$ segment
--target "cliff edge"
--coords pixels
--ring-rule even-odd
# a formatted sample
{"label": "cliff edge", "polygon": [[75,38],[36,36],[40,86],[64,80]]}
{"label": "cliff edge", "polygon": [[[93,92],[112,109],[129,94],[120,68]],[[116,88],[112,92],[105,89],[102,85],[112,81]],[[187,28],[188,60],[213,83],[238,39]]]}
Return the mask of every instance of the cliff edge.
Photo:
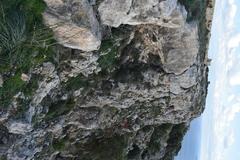
{"label": "cliff edge", "polygon": [[[8,28],[0,27],[0,57],[9,63],[1,63],[0,83],[0,159],[19,160],[30,160],[34,159],[49,160],[167,160],[172,160],[181,148],[181,143],[192,119],[200,116],[204,109],[207,92],[208,80],[208,67],[209,63],[207,52],[214,2],[210,0],[83,0],[49,0],[28,2],[19,0],[18,4],[8,3],[0,2],[3,7],[4,13],[2,24],[8,26],[14,25],[15,32]],[[13,20],[15,15],[12,10],[17,12],[18,20]],[[8,38],[7,45],[2,41],[2,37]]]}

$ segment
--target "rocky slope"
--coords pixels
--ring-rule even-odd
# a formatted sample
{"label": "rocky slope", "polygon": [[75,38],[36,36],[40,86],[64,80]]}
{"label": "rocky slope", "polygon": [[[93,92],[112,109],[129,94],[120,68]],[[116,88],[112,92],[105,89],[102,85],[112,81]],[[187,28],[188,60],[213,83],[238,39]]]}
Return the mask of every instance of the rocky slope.
{"label": "rocky slope", "polygon": [[[214,2],[202,0],[189,1],[185,0],[69,0],[44,0],[47,6],[43,14],[43,18],[45,25],[51,28],[58,43],[52,47],[53,58],[31,67],[26,72],[21,74],[21,80],[26,84],[12,97],[10,96],[11,103],[0,103],[0,159],[19,160],[43,159],[50,160],[133,160],[172,160],[181,147],[181,142],[191,120],[197,117],[203,112],[206,98],[208,82],[207,78],[209,61],[206,54],[213,7]],[[2,71],[0,78],[0,88],[6,88],[9,76],[6,72]],[[1,95],[1,102],[5,100],[7,96]],[[26,93],[26,88],[32,90]]]}

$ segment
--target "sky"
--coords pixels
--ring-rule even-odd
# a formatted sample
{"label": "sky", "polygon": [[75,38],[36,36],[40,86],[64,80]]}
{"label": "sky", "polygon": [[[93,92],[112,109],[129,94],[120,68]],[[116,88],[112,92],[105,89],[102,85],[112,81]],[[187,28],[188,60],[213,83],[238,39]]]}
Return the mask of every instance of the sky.
{"label": "sky", "polygon": [[191,122],[191,125],[189,130],[185,136],[183,141],[182,143],[182,147],[178,155],[175,159],[176,160],[198,160],[201,143],[201,124],[202,120],[201,117],[196,119]]}
{"label": "sky", "polygon": [[[240,0],[216,0],[211,36],[209,50],[209,57],[213,60],[210,67],[209,78],[210,84],[208,89],[208,93],[205,111],[201,117],[193,122],[189,131],[185,137],[183,142],[183,146],[176,160],[240,160]],[[196,149],[194,152],[190,150],[191,146]],[[186,156],[182,156],[184,152]],[[190,139],[191,143],[187,141]],[[198,158],[191,158],[196,157]]]}
{"label": "sky", "polygon": [[201,145],[199,155],[199,160],[240,160],[240,83],[240,0],[217,0],[215,6],[215,10],[213,23],[211,40],[210,41],[209,56],[212,60],[209,76],[210,83],[206,109],[202,117],[202,133]]}

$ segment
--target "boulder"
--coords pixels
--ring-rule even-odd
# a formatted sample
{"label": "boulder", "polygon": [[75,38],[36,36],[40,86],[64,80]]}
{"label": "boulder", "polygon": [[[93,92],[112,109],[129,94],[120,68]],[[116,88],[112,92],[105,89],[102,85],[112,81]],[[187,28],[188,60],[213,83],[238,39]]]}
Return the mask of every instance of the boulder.
{"label": "boulder", "polygon": [[99,49],[101,42],[101,35],[98,22],[92,7],[87,0],[70,0],[66,1],[62,0],[43,0],[47,3],[47,8],[43,15],[44,21],[46,25],[50,27],[53,31],[56,39],[62,45],[70,48],[77,49],[85,51],[91,51]]}

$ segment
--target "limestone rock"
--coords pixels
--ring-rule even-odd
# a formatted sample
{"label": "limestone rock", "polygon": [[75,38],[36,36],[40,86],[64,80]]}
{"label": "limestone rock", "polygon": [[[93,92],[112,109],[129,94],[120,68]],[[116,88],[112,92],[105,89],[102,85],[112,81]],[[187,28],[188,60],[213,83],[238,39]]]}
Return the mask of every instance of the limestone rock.
{"label": "limestone rock", "polygon": [[179,28],[171,28],[151,26],[143,27],[139,28],[139,34],[142,34],[140,43],[145,44],[144,48],[140,55],[140,59],[142,62],[146,62],[148,58],[152,55],[158,56],[163,68],[167,73],[173,73],[178,75],[182,73],[186,70],[192,65],[196,62],[199,48],[198,33],[198,28],[196,24],[186,24]]}
{"label": "limestone rock", "polygon": [[167,44],[169,48],[173,47],[172,48],[174,49],[167,49],[168,50],[167,54],[165,51],[164,55],[164,58],[162,62],[165,71],[169,73],[181,74],[182,73],[188,68],[196,62],[196,60],[199,48],[198,35],[198,29],[196,25],[194,24],[186,24],[183,28],[179,30],[178,29],[174,32],[171,32],[171,35],[167,35],[168,37],[172,37],[170,41],[164,41],[166,42],[163,47],[166,47]]}
{"label": "limestone rock", "polygon": [[101,35],[99,25],[94,12],[91,5],[89,4],[88,0],[80,0],[82,1],[74,0],[65,1],[63,0],[45,0],[48,7],[46,11],[45,11],[43,15],[45,23],[48,26],[52,29],[58,42],[63,45],[75,49],[79,49],[85,51],[91,51],[99,49],[101,42]]}
{"label": "limestone rock", "polygon": [[[209,28],[210,18],[206,21],[195,16],[190,22],[184,4],[180,4],[177,0],[45,0],[48,7],[43,15],[46,24],[52,28],[58,41],[64,46],[56,46],[57,61],[45,62],[30,69],[27,76],[32,77],[27,84],[35,87],[32,93],[20,92],[13,97],[13,101],[9,108],[0,108],[0,158],[27,160],[36,159],[49,159],[53,160],[66,159],[91,160],[172,160],[181,147],[181,142],[192,120],[203,112],[207,93],[208,81],[208,67],[206,50],[207,46],[207,32]],[[196,5],[197,12],[205,14],[212,13],[208,3],[209,10],[202,11]],[[100,29],[104,37],[100,45],[101,38]]]}
{"label": "limestone rock", "polygon": [[27,74],[23,73],[21,75],[21,80],[25,82],[27,82],[31,79],[30,78]]}
{"label": "limestone rock", "polygon": [[101,18],[103,24],[115,27],[121,26],[119,25],[124,24],[134,25],[147,24],[152,24],[169,27],[174,28],[182,26],[186,18],[187,14],[185,8],[177,3],[177,0],[165,0],[161,1],[157,0],[136,0],[138,1],[130,0],[104,0],[99,7],[99,11]]}
{"label": "limestone rock", "polygon": [[[76,53],[74,53],[78,56],[76,58],[63,60],[61,65],[62,71],[60,75],[61,80],[65,82],[70,78],[76,77],[80,74],[85,75],[83,76],[87,77],[92,74],[97,73],[102,69],[98,66],[98,62],[97,61],[99,57],[99,55],[92,52],[86,52],[76,51]],[[70,69],[65,69],[68,68]],[[82,58],[79,58],[80,57]]]}
{"label": "limestone rock", "polygon": [[26,134],[26,133],[31,131],[32,129],[30,125],[25,123],[26,124],[19,122],[20,123],[15,122],[10,124],[9,125],[8,127],[9,133],[18,134],[22,134],[22,135]]}

